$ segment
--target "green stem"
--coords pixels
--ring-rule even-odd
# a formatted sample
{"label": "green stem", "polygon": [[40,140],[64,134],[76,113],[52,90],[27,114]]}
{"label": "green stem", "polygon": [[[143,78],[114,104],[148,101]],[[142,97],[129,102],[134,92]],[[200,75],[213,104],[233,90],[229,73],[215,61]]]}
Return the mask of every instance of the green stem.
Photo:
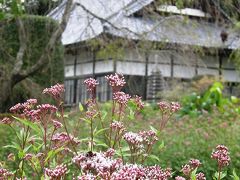
{"label": "green stem", "polygon": [[94,139],[93,135],[94,137],[93,132],[93,119],[91,118],[90,122],[91,134],[90,133],[91,139],[91,149],[90,147],[91,151],[93,151],[93,137]]}

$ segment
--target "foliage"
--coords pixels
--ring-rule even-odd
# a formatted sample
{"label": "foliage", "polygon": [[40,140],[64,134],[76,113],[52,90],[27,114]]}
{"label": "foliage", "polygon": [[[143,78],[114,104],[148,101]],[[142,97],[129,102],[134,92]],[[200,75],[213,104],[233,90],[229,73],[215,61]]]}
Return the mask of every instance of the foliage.
{"label": "foliage", "polygon": [[239,102],[238,98],[231,96],[231,98],[228,98],[224,97],[223,92],[223,87],[222,83],[218,82],[215,82],[211,87],[201,94],[193,93],[183,98],[182,103],[183,107],[181,110],[181,115],[185,115],[187,114],[193,116],[197,116],[204,112],[212,112],[216,107],[219,111],[223,112],[226,111],[226,107],[230,111],[234,113],[239,113],[239,109],[237,106]]}

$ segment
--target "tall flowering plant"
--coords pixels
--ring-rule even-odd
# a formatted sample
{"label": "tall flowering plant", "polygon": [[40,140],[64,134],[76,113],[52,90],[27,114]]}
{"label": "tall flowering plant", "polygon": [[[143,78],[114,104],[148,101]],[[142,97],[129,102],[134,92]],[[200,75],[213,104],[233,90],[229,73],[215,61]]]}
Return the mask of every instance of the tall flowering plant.
{"label": "tall flowering plant", "polygon": [[[160,113],[159,126],[155,128],[146,129],[136,132],[129,131],[127,127],[128,119],[135,120],[141,111],[145,106],[140,96],[131,96],[125,92],[121,91],[126,83],[123,75],[116,73],[105,77],[112,89],[112,104],[110,112],[103,114],[101,107],[97,100],[96,92],[98,84],[97,80],[90,78],[86,79],[84,83],[91,98],[87,100],[85,109],[80,105],[80,110],[84,117],[81,117],[89,127],[89,137],[80,140],[71,133],[73,129],[66,120],[66,116],[64,112],[63,96],[64,88],[62,84],[57,84],[49,88],[43,89],[43,94],[49,96],[55,100],[55,104],[39,104],[36,99],[30,99],[23,103],[19,103],[11,108],[12,118],[6,117],[1,120],[1,124],[8,126],[15,132],[17,141],[4,147],[17,150],[17,154],[14,150],[5,158],[9,162],[13,162],[17,168],[10,171],[5,164],[0,164],[0,179],[46,179],[59,180],[64,179],[93,180],[97,179],[116,180],[127,179],[131,180],[144,179],[151,179],[166,180],[171,178],[173,174],[170,168],[163,169],[159,165],[147,166],[145,164],[146,159],[153,156],[151,152],[155,144],[159,138],[159,131],[166,127],[167,123],[171,118],[180,108],[179,102],[159,102],[158,104]],[[201,164],[199,160],[195,159],[191,159],[188,164],[184,165],[181,171],[184,176],[178,176],[174,178],[178,180],[188,179],[205,180],[205,175],[201,172],[197,173],[197,169]],[[223,177],[222,169],[229,164],[230,160],[228,149],[222,145],[216,148],[217,150],[212,153],[212,158],[217,160],[218,166],[217,180]],[[97,140],[102,136],[104,143]],[[78,123],[74,123],[75,128],[77,128]],[[81,132],[87,129],[77,129]],[[88,147],[83,145],[87,141]]]}

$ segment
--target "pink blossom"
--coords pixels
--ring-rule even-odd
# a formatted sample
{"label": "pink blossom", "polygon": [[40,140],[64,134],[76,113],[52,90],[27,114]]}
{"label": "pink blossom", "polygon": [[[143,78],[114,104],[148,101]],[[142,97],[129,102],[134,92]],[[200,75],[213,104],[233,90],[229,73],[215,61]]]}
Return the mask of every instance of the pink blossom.
{"label": "pink blossom", "polygon": [[118,103],[122,105],[125,105],[126,106],[131,96],[128,94],[123,93],[125,92],[117,92],[113,94],[113,99]]}
{"label": "pink blossom", "polygon": [[206,180],[206,178],[204,174],[205,173],[199,172],[201,173],[196,174],[196,179],[199,180]]}
{"label": "pink blossom", "polygon": [[216,151],[213,152],[211,156],[211,158],[216,159],[218,163],[219,167],[221,167],[228,166],[230,162],[230,158],[228,148],[226,146],[222,145],[218,145],[216,148]]}
{"label": "pink blossom", "polygon": [[112,156],[109,155],[114,153],[110,149],[108,152],[102,153],[94,153],[90,151],[89,152],[80,154],[76,156],[72,159],[72,162],[80,167],[84,173],[92,173],[92,174],[100,177],[103,179],[108,179],[111,175],[111,174],[122,166],[122,160],[120,159],[112,159]]}
{"label": "pink blossom", "polygon": [[66,165],[58,165],[58,167],[57,165],[55,169],[53,169],[45,168],[45,172],[48,177],[50,177],[51,180],[55,179],[59,179],[64,177],[67,171],[67,169]]}
{"label": "pink blossom", "polygon": [[8,179],[9,177],[14,175],[14,174],[6,169],[5,169],[1,167],[0,168],[0,179]]}
{"label": "pink blossom", "polygon": [[92,108],[88,108],[88,110],[86,112],[86,117],[90,119],[97,115],[97,111],[93,108],[91,107]]}
{"label": "pink blossom", "polygon": [[141,179],[151,179],[166,180],[170,178],[171,176],[171,170],[169,169],[163,170],[161,167],[157,166],[144,167],[140,165],[132,164],[126,164],[118,171],[114,172],[111,177],[111,179],[118,180],[122,180],[122,179],[126,180]]}
{"label": "pink blossom", "polygon": [[134,100],[135,104],[136,103],[138,111],[139,110],[140,110],[144,108],[144,103],[142,101],[142,97],[135,95]]}
{"label": "pink blossom", "polygon": [[22,103],[22,107],[26,110],[32,109],[33,108],[36,103],[37,105],[37,99],[28,99],[26,102]]}
{"label": "pink blossom", "polygon": [[52,120],[53,124],[55,129],[59,129],[59,128],[63,127],[62,123],[56,120]]}
{"label": "pink blossom", "polygon": [[142,149],[143,147],[142,142],[143,144],[143,140],[142,136],[137,133],[132,132],[128,132],[124,134],[123,137],[124,140],[127,141],[128,145],[134,147],[138,149]]}
{"label": "pink blossom", "polygon": [[115,153],[115,150],[111,148],[110,148],[105,152],[105,156],[108,157],[113,157]]}
{"label": "pink blossom", "polygon": [[52,86],[49,88],[47,88],[43,90],[43,94],[48,94],[54,98],[55,99],[61,99],[64,91],[64,85],[60,84],[55,84],[57,85]]}
{"label": "pink blossom", "polygon": [[23,108],[22,104],[20,103],[17,104],[10,108],[10,112],[15,113],[19,113]]}
{"label": "pink blossom", "polygon": [[41,110],[41,113],[45,113],[52,112],[52,113],[57,111],[57,107],[53,105],[47,104],[40,104],[42,105],[38,105],[37,108]]}
{"label": "pink blossom", "polygon": [[157,142],[158,140],[158,138],[155,132],[151,130],[147,131],[140,131],[139,134],[143,139],[143,142],[147,144],[147,145],[151,145]]}
{"label": "pink blossom", "polygon": [[24,158],[26,160],[31,160],[33,156],[33,154],[27,153]]}
{"label": "pink blossom", "polygon": [[61,133],[57,133],[53,135],[52,140],[55,144],[56,145],[59,147],[60,146],[62,146],[68,143],[72,143],[76,145],[78,145],[80,142],[77,138],[73,137],[70,133],[68,137],[67,133],[63,132]]}
{"label": "pink blossom", "polygon": [[170,106],[169,103],[163,101],[158,103],[157,103],[161,111],[164,112],[168,110],[169,110]]}
{"label": "pink blossom", "polygon": [[110,86],[112,86],[113,92],[115,92],[120,91],[122,87],[126,84],[124,76],[121,74],[115,73],[113,76],[113,74],[105,76],[105,77],[107,80]]}
{"label": "pink blossom", "polygon": [[4,117],[0,122],[3,124],[9,125],[13,122],[12,121],[10,118],[6,117]]}
{"label": "pink blossom", "polygon": [[111,123],[110,126],[113,130],[121,132],[124,132],[125,130],[123,123],[118,121],[115,121]]}
{"label": "pink blossom", "polygon": [[184,175],[189,176],[192,170],[191,166],[188,164],[187,164],[183,166],[181,171],[182,171]]}
{"label": "pink blossom", "polygon": [[78,176],[78,180],[97,180],[97,177],[91,174],[87,173],[88,174],[83,174],[82,176]]}
{"label": "pink blossom", "polygon": [[85,80],[84,83],[87,87],[87,91],[93,92],[96,90],[96,86],[100,83],[96,82],[98,81],[92,78],[89,78]]}
{"label": "pink blossom", "polygon": [[15,159],[15,155],[12,153],[10,153],[7,157],[8,160],[10,161],[14,161]]}
{"label": "pink blossom", "polygon": [[24,110],[24,115],[29,118],[31,119],[29,120],[35,121],[39,121],[41,118],[41,110],[39,109],[34,109],[32,110]]}
{"label": "pink blossom", "polygon": [[201,164],[201,162],[197,159],[191,159],[189,162],[190,166],[194,169],[199,167]]}
{"label": "pink blossom", "polygon": [[180,108],[180,104],[177,102],[171,102],[170,105],[170,111],[173,112],[177,112]]}
{"label": "pink blossom", "polygon": [[181,176],[177,176],[176,178],[175,176],[175,180],[187,180],[185,178]]}

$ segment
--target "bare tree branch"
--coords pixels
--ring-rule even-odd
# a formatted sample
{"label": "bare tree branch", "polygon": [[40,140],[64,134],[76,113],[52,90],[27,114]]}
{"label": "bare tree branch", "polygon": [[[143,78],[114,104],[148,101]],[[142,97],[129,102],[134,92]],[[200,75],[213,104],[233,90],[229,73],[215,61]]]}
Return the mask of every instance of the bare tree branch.
{"label": "bare tree branch", "polygon": [[20,46],[17,54],[14,66],[12,71],[12,75],[15,75],[19,73],[21,69],[23,64],[23,60],[24,54],[26,50],[27,46],[27,38],[26,33],[22,19],[19,16],[16,20],[17,25],[18,29],[18,33],[19,41]]}
{"label": "bare tree branch", "polygon": [[92,16],[104,23],[110,24],[109,25],[117,30],[125,30],[137,36],[141,36],[139,34],[125,27],[124,28],[120,28],[115,25],[111,22],[110,22],[108,18],[103,18],[99,16],[92,12],[83,5],[81,3],[77,2],[76,1],[76,5],[80,6],[82,9]]}
{"label": "bare tree branch", "polygon": [[30,67],[26,70],[21,71],[16,78],[15,83],[20,81],[26,78],[27,77],[32,75],[37,71],[43,68],[46,63],[47,63],[49,58],[48,57],[54,49],[56,43],[61,37],[61,36],[65,29],[67,25],[68,20],[70,16],[72,8],[73,0],[68,0],[66,3],[65,9],[62,18],[62,20],[59,26],[55,32],[52,35],[44,51],[39,59],[36,63],[36,64]]}

